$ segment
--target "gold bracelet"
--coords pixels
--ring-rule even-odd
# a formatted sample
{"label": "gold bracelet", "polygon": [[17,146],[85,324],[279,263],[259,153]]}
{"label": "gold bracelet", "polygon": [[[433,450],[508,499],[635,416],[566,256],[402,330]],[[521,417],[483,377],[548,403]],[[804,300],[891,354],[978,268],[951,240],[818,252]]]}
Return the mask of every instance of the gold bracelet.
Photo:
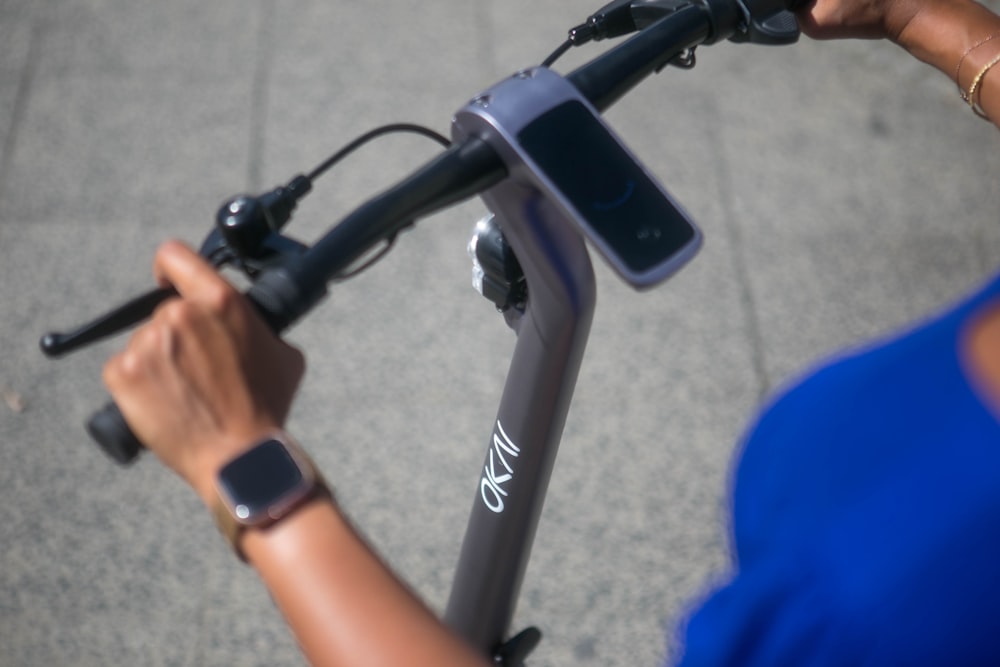
{"label": "gold bracelet", "polygon": [[1000,54],[998,54],[980,70],[974,79],[969,89],[966,100],[972,109],[974,113],[982,118],[989,120],[985,112],[979,104],[975,97],[978,88],[986,75],[995,64],[1000,63]]}
{"label": "gold bracelet", "polygon": [[1000,33],[993,33],[977,42],[967,49],[964,54],[960,57],[957,67],[956,67],[954,79],[959,89],[960,95],[964,101],[968,102],[967,96],[965,90],[961,88],[960,77],[960,73],[962,65],[967,57],[975,50],[981,46],[994,39],[1000,37]]}

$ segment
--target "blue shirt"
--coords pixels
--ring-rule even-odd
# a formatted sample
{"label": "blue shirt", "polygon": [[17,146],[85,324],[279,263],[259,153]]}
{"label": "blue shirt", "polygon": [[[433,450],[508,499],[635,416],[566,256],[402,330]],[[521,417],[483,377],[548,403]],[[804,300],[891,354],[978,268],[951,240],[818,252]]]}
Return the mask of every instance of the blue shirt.
{"label": "blue shirt", "polygon": [[687,622],[682,666],[1000,665],[1000,424],[972,388],[959,357],[959,339],[969,314],[1000,295],[1000,275],[978,293],[950,311],[905,334],[835,360],[780,397],[761,418],[746,441],[736,472],[732,500],[734,574],[731,581],[713,594]]}

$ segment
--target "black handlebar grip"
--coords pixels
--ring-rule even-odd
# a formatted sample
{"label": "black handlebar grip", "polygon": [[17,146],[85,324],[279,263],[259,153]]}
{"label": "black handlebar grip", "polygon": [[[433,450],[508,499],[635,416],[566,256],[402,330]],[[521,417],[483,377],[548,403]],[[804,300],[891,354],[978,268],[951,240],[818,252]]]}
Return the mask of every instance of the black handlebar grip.
{"label": "black handlebar grip", "polygon": [[124,418],[117,405],[113,402],[109,402],[104,407],[93,414],[86,423],[86,428],[91,437],[96,441],[104,452],[120,465],[125,465],[134,461],[145,447],[134,434]]}

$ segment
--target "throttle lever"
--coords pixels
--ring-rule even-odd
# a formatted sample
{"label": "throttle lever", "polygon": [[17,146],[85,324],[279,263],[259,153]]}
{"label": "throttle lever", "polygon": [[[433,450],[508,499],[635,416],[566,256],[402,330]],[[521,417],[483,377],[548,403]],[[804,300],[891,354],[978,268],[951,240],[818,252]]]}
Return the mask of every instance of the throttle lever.
{"label": "throttle lever", "polygon": [[737,3],[744,13],[744,22],[740,30],[729,37],[730,41],[739,43],[744,42],[767,45],[784,45],[796,42],[800,34],[799,26],[794,11],[807,4],[809,0],[738,0]]}

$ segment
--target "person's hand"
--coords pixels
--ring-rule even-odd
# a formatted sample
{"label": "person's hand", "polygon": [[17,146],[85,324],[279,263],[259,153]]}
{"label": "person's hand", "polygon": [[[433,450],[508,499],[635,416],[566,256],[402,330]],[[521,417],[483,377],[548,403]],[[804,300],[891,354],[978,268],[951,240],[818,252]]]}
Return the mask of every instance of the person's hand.
{"label": "person's hand", "polygon": [[160,284],[173,286],[181,296],[162,303],[149,322],[136,331],[124,351],[108,360],[104,370],[104,381],[136,436],[171,468],[190,483],[207,503],[214,497],[214,481],[217,470],[238,453],[284,423],[306,364],[301,353],[275,336],[240,293],[189,247],[177,242],[167,242],[157,252],[153,269]]}
{"label": "person's hand", "polygon": [[803,34],[816,39],[843,39],[848,38],[871,39],[889,39],[897,43],[904,29],[923,7],[936,0],[814,0],[795,11]]}

